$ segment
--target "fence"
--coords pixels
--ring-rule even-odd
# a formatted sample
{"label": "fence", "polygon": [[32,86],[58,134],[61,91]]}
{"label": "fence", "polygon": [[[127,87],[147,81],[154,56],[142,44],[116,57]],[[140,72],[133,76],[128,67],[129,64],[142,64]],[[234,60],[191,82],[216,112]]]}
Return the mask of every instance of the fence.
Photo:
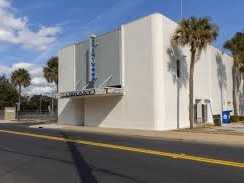
{"label": "fence", "polygon": [[38,111],[22,111],[18,114],[20,115],[20,119],[25,120],[39,120],[51,122],[57,121],[57,112],[55,111],[56,112],[40,111],[42,112]]}
{"label": "fence", "polygon": [[[23,120],[39,120],[44,121],[53,122],[57,121],[57,114],[56,110],[55,112],[41,111],[43,112],[37,111],[21,111],[20,114],[20,119]],[[0,110],[0,120],[4,120],[4,110]]]}

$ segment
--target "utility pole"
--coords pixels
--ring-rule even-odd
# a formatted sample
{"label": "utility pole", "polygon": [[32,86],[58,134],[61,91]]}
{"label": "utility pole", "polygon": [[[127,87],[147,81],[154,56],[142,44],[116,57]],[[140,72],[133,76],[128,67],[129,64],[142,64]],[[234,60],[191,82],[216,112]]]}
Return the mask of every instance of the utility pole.
{"label": "utility pole", "polygon": [[52,96],[51,103],[52,101],[51,108],[52,111],[51,111],[53,115],[54,110],[54,106],[53,103],[54,105],[53,98]]}
{"label": "utility pole", "polygon": [[182,20],[183,18],[183,0],[180,0],[180,14]]}
{"label": "utility pole", "polygon": [[39,110],[40,115],[42,111],[42,95],[40,95],[40,99]]}

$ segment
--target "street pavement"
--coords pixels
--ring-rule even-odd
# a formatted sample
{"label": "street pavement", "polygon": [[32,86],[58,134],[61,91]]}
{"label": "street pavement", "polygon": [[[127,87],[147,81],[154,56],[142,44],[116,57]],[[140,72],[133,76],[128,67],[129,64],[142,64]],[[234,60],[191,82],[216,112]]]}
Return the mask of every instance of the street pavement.
{"label": "street pavement", "polygon": [[34,125],[27,123],[26,124],[33,128],[37,128],[56,129],[60,129],[66,131],[74,131],[84,133],[84,132],[89,133],[101,134],[119,136],[124,136],[137,137],[149,139],[162,139],[179,140],[189,142],[199,143],[212,144],[228,146],[236,146],[240,147],[240,146],[244,147],[244,123],[236,123],[232,124],[224,125],[220,127],[214,126],[208,126],[199,128],[189,129],[183,129],[171,131],[163,131],[165,132],[159,131],[145,130],[127,129],[107,128],[80,126],[61,125],[56,123],[42,124]]}
{"label": "street pavement", "polygon": [[[202,144],[186,142],[179,140],[162,139],[156,140],[134,137],[117,136],[82,132],[71,132],[59,130],[35,129],[22,125],[0,124],[0,183],[77,183],[81,182],[86,183],[186,183],[219,183],[244,183],[244,148],[240,147]],[[178,157],[166,157],[169,152],[175,154],[187,154],[197,158],[189,159]],[[213,162],[203,162],[200,158],[214,159]],[[152,152],[165,152],[155,156]],[[126,147],[130,147],[134,150],[126,150]],[[229,166],[227,162],[232,162]]]}

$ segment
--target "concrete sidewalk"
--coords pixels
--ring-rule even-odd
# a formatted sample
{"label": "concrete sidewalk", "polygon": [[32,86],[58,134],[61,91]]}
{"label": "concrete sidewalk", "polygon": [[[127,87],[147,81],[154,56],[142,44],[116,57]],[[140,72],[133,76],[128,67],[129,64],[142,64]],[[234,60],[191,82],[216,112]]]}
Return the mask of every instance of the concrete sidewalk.
{"label": "concrete sidewalk", "polygon": [[244,136],[244,123],[242,122],[234,122],[236,123],[224,124],[221,126],[209,126],[206,128],[202,128],[188,129],[184,129],[184,131],[195,132],[205,133],[218,134],[236,135],[240,136]]}
{"label": "concrete sidewalk", "polygon": [[8,120],[0,120],[0,123],[16,123],[16,121]]}
{"label": "concrete sidewalk", "polygon": [[195,143],[212,144],[232,146],[244,147],[244,135],[224,134],[207,133],[203,131],[192,131],[188,130],[170,131],[150,131],[142,130],[120,129],[107,128],[95,127],[88,127],[72,126],[53,124],[46,124],[42,125],[34,125],[30,127],[34,128],[38,128],[57,129],[68,131],[82,132],[89,133],[103,134],[110,135],[123,136],[136,137],[150,139],[161,139],[174,140],[190,142]]}
{"label": "concrete sidewalk", "polygon": [[22,120],[17,121],[19,120],[0,120],[0,125],[1,123],[5,124],[3,123],[18,124],[34,124],[32,125],[37,124],[47,124],[51,123],[50,120],[44,119],[20,119]]}

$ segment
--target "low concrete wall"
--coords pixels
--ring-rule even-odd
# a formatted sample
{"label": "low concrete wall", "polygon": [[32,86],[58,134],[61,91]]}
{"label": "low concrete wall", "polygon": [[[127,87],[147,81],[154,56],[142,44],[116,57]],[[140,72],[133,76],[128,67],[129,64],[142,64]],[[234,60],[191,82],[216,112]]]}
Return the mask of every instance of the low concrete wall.
{"label": "low concrete wall", "polygon": [[4,120],[15,120],[16,118],[16,108],[14,107],[5,107],[4,116]]}

